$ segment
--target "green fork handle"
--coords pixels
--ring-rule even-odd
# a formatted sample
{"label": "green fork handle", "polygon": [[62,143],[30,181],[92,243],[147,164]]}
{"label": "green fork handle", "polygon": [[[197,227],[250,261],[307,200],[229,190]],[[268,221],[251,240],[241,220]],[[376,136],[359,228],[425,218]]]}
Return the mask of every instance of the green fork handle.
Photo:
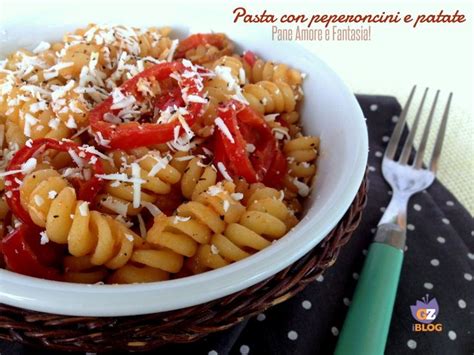
{"label": "green fork handle", "polygon": [[405,243],[405,231],[395,225],[391,224],[380,226],[375,240],[371,245],[362,271],[346,318],[341,332],[335,352],[336,355],[383,355],[389,329],[395,299],[404,255],[403,251]]}

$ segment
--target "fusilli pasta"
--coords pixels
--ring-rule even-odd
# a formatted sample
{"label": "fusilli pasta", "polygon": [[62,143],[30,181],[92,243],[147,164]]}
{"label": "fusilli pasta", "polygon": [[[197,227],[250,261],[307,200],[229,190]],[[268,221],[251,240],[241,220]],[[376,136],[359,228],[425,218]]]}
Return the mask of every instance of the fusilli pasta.
{"label": "fusilli pasta", "polygon": [[[78,283],[129,283],[162,281],[190,275],[225,266],[254,254],[286,235],[299,221],[305,196],[309,194],[317,169],[319,138],[304,135],[300,122],[299,104],[303,99],[303,74],[295,68],[261,59],[252,53],[238,54],[231,40],[224,34],[194,34],[183,40],[172,39],[170,28],[140,28],[91,24],[64,36],[61,42],[42,42],[33,50],[17,50],[0,62],[0,230],[2,266],[27,275]],[[18,241],[35,247],[16,248]]]}

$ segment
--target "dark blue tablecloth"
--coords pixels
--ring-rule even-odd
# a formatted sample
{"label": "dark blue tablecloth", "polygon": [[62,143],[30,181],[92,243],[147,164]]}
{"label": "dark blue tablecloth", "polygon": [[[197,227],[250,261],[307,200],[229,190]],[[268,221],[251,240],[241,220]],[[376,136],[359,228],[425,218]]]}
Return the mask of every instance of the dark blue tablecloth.
{"label": "dark blue tablecloth", "polygon": [[[407,248],[386,350],[386,354],[472,354],[474,350],[474,296],[473,279],[474,247],[474,225],[472,217],[437,180],[428,190],[410,199],[408,214],[408,235]],[[365,255],[384,207],[389,203],[391,191],[380,174],[381,157],[400,111],[400,104],[392,97],[359,95],[358,99],[367,118],[370,141],[369,164],[369,201],[361,225],[349,243],[343,249],[335,265],[325,273],[324,277],[310,285],[302,292],[292,299],[236,326],[227,331],[211,335],[193,344],[167,346],[149,354],[191,354],[195,355],[254,354],[332,354],[350,302]],[[412,326],[415,322],[410,313],[410,306],[427,294],[437,299],[440,311],[435,323],[442,323],[443,332],[421,333],[412,331]],[[1,342],[0,351],[2,355],[25,354],[60,354],[55,352],[29,349],[18,344]]]}

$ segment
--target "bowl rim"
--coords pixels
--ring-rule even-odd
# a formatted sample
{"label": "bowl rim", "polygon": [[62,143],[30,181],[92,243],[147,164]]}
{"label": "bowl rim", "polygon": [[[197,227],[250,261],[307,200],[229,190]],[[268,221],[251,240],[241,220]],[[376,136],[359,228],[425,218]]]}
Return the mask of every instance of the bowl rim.
{"label": "bowl rim", "polygon": [[[324,226],[315,226],[310,219],[304,219],[283,238],[270,247],[245,259],[222,268],[201,274],[179,279],[143,284],[117,285],[86,285],[45,280],[14,273],[0,268],[0,302],[12,306],[35,311],[74,316],[94,316],[98,317],[139,315],[174,310],[197,305],[221,298],[249,287],[272,276],[300,258],[319,243],[336,225],[350,206],[357,193],[365,173],[368,156],[368,135],[363,113],[355,97],[346,85],[333,70],[316,55],[297,43],[285,43],[286,46],[302,52],[312,60],[317,61],[321,68],[335,80],[342,91],[344,99],[352,112],[358,143],[354,148],[354,167],[347,179],[350,182],[339,191],[338,202],[331,210],[323,212]],[[299,248],[286,242],[289,236],[298,233],[300,238]],[[137,302],[145,300],[152,300],[160,295],[167,302]],[[74,306],[67,302],[58,302],[62,299],[67,300],[75,299]],[[192,287],[193,298],[186,294]],[[314,228],[318,229],[317,237],[307,237],[315,234]],[[49,296],[56,293],[53,301]],[[135,298],[136,302],[129,302]]]}

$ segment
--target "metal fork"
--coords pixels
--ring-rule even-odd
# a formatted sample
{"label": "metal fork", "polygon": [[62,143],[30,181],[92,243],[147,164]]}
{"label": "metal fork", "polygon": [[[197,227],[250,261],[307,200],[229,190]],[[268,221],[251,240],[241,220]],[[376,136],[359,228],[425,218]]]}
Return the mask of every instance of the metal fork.
{"label": "metal fork", "polygon": [[378,225],[377,232],[369,251],[354,294],[353,299],[341,332],[335,353],[336,355],[355,354],[368,355],[384,353],[391,318],[402,265],[406,239],[406,232],[407,208],[410,197],[430,186],[435,178],[444,138],[452,96],[450,92],[442,118],[430,162],[427,168],[423,168],[423,159],[434,114],[440,91],[436,92],[418,150],[412,162],[409,164],[410,157],[415,136],[426,99],[428,88],[426,88],[416,114],[414,122],[402,148],[399,158],[395,159],[399,143],[405,123],[407,114],[417,86],[414,86],[392,134],[386,149],[382,162],[382,174],[392,188],[393,192],[392,198],[383,215]]}

